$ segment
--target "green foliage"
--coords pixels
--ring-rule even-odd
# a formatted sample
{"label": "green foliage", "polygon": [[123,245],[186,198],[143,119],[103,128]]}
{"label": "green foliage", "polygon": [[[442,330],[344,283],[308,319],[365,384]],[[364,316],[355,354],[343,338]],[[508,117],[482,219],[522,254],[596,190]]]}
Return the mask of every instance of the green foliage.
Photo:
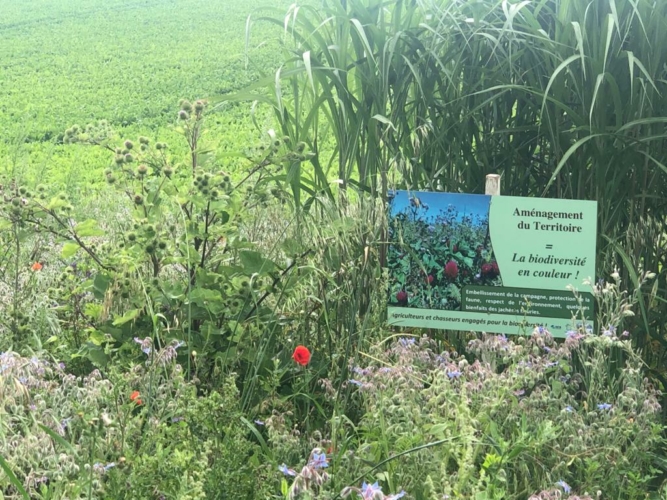
{"label": "green foliage", "polygon": [[[544,1],[534,2],[474,2],[354,0],[328,0],[320,6],[292,6],[285,16],[273,12],[268,20],[285,27],[286,50],[281,68],[274,76],[221,100],[228,102],[251,99],[267,105],[273,111],[282,133],[309,146],[311,170],[292,163],[285,168],[297,203],[308,207],[317,191],[335,198],[330,179],[385,198],[388,186],[473,193],[482,191],[486,174],[501,173],[504,192],[511,195],[598,200],[600,275],[611,273],[615,266],[658,273],[657,295],[664,297],[667,288],[663,228],[667,212],[663,202],[667,170],[664,144],[667,113],[664,43],[667,7],[648,0],[633,2]],[[650,290],[645,290],[633,335],[640,348],[651,346],[647,357],[664,384],[664,357],[667,350],[664,327],[665,301],[651,299]],[[625,281],[640,282],[630,271],[623,271]]]}

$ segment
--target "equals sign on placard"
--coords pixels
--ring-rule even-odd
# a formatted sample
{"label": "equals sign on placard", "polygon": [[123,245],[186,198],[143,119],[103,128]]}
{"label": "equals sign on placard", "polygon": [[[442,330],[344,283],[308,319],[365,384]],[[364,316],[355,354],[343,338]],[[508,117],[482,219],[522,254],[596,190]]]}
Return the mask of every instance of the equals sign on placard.
{"label": "equals sign on placard", "polygon": [[553,245],[551,244],[547,244],[546,247],[546,249],[550,250],[553,249]]}

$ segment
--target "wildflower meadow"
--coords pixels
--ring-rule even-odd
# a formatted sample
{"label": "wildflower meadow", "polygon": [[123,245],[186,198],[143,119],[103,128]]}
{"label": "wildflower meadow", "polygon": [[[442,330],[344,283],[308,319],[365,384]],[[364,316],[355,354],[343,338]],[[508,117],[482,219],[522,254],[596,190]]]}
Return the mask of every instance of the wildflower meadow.
{"label": "wildflower meadow", "polygon": [[[180,2],[0,0],[0,500],[184,500],[205,499],[496,500],[667,499],[667,238],[667,132],[667,3],[651,1],[344,0]],[[569,328],[556,332],[547,324],[524,324],[515,334],[391,326],[387,308],[405,315],[430,310],[439,315],[463,314],[466,286],[493,292],[506,288],[511,277],[501,258],[503,231],[490,238],[490,199],[484,195],[487,174],[500,175],[501,196],[597,201],[595,276],[564,273],[577,278],[557,294],[567,294]],[[559,238],[529,233],[515,248],[558,246]]]}

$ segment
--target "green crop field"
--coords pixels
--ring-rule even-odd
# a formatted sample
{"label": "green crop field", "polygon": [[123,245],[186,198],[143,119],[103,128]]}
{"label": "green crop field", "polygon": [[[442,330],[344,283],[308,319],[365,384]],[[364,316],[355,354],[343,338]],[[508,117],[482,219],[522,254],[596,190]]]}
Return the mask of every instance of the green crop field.
{"label": "green crop field", "polygon": [[[101,181],[100,168],[108,159],[107,153],[87,147],[61,144],[63,133],[68,127],[106,119],[121,136],[135,137],[140,134],[168,142],[173,137],[168,126],[175,121],[179,99],[212,98],[242,88],[276,66],[281,56],[279,46],[280,30],[264,28],[250,39],[246,64],[246,18],[268,4],[286,10],[289,2],[285,0],[221,0],[213,1],[175,0],[146,1],[112,0],[103,2],[95,0],[33,0],[26,2],[0,0],[0,169],[10,169],[20,175],[47,175],[60,182]],[[247,105],[227,108],[209,123],[220,149],[235,150],[256,141],[258,133],[252,128]]]}

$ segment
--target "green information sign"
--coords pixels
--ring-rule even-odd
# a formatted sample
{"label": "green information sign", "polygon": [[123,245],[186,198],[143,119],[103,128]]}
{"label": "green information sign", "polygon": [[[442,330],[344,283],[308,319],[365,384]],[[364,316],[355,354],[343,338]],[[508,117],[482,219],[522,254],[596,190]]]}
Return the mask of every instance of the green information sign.
{"label": "green information sign", "polygon": [[573,326],[573,320],[593,322],[593,296],[582,287],[582,280],[595,277],[597,202],[423,192],[395,191],[390,198],[388,269],[390,282],[388,319],[391,325],[517,334],[539,325],[548,328],[554,336],[563,337]]}

